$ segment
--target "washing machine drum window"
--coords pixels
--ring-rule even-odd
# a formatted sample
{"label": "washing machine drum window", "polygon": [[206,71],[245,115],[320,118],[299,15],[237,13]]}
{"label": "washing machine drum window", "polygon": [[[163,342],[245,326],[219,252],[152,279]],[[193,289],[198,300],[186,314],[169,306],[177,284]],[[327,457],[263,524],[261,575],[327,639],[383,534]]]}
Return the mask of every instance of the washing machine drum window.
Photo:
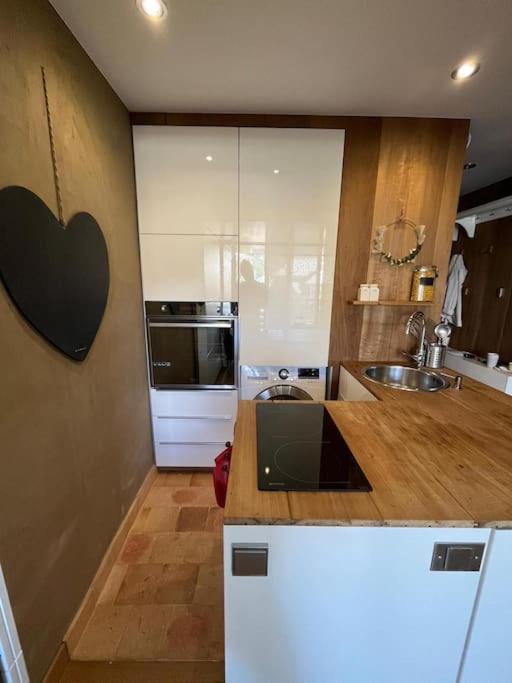
{"label": "washing machine drum window", "polygon": [[254,400],[269,400],[273,401],[288,400],[313,400],[311,396],[305,391],[299,387],[288,385],[275,385],[267,388],[255,396]]}

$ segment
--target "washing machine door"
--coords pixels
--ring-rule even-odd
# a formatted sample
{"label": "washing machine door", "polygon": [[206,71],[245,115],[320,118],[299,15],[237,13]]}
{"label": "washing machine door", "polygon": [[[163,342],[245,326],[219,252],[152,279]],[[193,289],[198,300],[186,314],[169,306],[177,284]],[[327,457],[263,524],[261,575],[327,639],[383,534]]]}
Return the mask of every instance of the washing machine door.
{"label": "washing machine door", "polygon": [[311,396],[305,391],[298,387],[284,384],[282,385],[276,385],[268,387],[255,396],[255,400],[269,400],[273,401],[290,400],[313,400]]}

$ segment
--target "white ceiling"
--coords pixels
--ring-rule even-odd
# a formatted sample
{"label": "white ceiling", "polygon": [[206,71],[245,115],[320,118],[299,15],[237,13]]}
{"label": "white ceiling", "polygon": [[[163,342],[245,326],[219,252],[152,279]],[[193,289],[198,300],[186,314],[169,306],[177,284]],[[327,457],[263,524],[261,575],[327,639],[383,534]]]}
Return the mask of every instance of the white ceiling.
{"label": "white ceiling", "polygon": [[[464,192],[512,175],[512,0],[167,0],[168,16],[162,23],[151,22],[136,9],[135,0],[51,0],[52,4],[131,111],[323,114],[455,117],[471,117],[473,141],[466,159],[477,162],[477,168],[464,174]],[[455,82],[449,78],[452,68],[469,57],[481,61],[481,72],[467,82]]]}

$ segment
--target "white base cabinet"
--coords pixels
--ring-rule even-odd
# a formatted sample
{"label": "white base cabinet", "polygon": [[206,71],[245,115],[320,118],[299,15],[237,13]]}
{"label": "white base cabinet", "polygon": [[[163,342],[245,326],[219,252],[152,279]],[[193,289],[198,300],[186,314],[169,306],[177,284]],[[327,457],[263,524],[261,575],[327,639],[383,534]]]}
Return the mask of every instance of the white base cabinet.
{"label": "white base cabinet", "polygon": [[460,683],[511,683],[512,677],[512,530],[496,530],[493,534],[486,559],[481,590],[477,601],[473,623],[464,659]]}
{"label": "white base cabinet", "polygon": [[[481,572],[430,571],[434,543],[439,542],[487,543],[491,531],[484,529],[263,526],[234,526],[224,525],[226,683],[412,683],[456,683]],[[232,544],[268,544],[268,576],[232,576]],[[498,679],[483,677],[480,682]]]}
{"label": "white base cabinet", "polygon": [[213,467],[215,457],[224,449],[226,441],[232,441],[237,410],[238,394],[236,390],[222,390],[158,391],[151,388],[150,393],[156,467]]}
{"label": "white base cabinet", "polygon": [[340,366],[339,383],[338,399],[346,401],[377,401],[376,397],[361,383],[353,377],[351,373],[346,370],[343,366]]}

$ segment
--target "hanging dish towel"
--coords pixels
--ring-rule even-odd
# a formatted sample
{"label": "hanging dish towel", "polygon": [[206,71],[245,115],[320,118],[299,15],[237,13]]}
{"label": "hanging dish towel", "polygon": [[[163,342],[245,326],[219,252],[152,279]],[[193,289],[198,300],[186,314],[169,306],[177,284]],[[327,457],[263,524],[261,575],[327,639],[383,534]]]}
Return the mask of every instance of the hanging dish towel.
{"label": "hanging dish towel", "polygon": [[462,287],[468,273],[464,263],[462,254],[454,254],[450,261],[447,282],[445,297],[441,317],[442,321],[449,323],[458,327],[462,327]]}

